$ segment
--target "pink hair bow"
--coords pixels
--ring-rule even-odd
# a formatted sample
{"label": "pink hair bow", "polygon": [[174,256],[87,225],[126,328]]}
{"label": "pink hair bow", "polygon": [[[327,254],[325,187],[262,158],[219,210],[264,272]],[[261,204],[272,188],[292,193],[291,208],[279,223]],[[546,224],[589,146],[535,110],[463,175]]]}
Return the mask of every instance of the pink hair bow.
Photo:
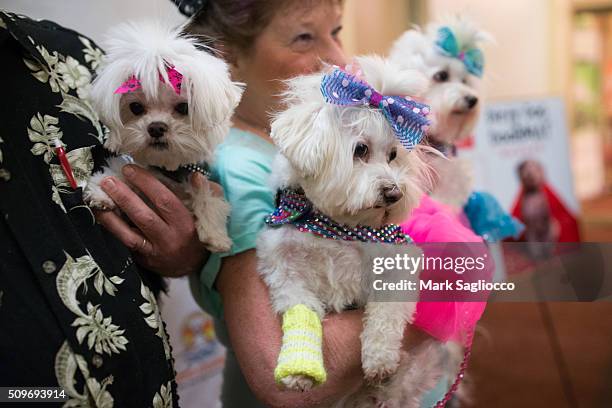
{"label": "pink hair bow", "polygon": [[[183,77],[183,75],[170,64],[166,69],[169,83],[172,87],[177,95],[180,95]],[[133,75],[129,79],[122,83],[121,86],[116,89],[114,93],[117,94],[124,94],[134,92],[142,87],[140,80]],[[165,80],[161,73],[159,75],[160,82],[165,83]]]}

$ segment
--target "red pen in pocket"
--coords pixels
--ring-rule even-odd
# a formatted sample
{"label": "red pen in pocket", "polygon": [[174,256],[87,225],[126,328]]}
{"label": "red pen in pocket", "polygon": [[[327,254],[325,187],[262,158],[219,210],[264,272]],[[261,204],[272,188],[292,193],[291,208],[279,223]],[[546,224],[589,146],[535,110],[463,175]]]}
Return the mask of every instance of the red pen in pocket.
{"label": "red pen in pocket", "polygon": [[55,150],[61,165],[63,171],[70,184],[73,189],[77,189],[77,184],[69,162],[66,155],[65,151],[59,139],[56,138],[54,141],[55,146]]}

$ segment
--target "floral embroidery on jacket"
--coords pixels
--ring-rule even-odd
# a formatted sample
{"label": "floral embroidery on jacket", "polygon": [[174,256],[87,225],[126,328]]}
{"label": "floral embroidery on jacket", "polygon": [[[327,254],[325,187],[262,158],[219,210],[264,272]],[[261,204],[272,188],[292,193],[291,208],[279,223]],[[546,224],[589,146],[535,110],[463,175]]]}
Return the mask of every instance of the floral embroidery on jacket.
{"label": "floral embroidery on jacket", "polygon": [[114,297],[117,290],[116,285],[121,284],[124,280],[118,276],[106,277],[94,260],[88,255],[75,259],[65,252],[66,261],[57,275],[56,284],[58,293],[65,306],[71,311],[78,316],[71,325],[78,328],[76,334],[77,339],[80,344],[87,338],[87,346],[99,353],[111,354],[126,350],[127,338],[123,335],[125,330],[112,323],[112,317],[104,317],[100,305],[94,305],[88,301],[86,311],[82,310],[77,297],[79,289],[83,286],[83,290],[87,290],[87,280],[94,278],[94,287],[100,295],[105,293]]}
{"label": "floral embroidery on jacket", "polygon": [[[90,375],[85,359],[80,355],[73,352],[66,340],[60,348],[56,355],[55,362],[55,373],[60,387],[65,391],[69,398],[63,405],[64,408],[75,407],[86,407],[109,408],[113,407],[114,401],[112,395],[106,390],[113,382],[113,377],[109,376],[100,382],[95,378]],[[77,377],[79,371],[84,378],[85,384],[81,393],[76,389]]]}
{"label": "floral embroidery on jacket", "polygon": [[146,301],[146,302],[140,305],[140,309],[146,316],[144,319],[148,326],[156,330],[156,335],[162,340],[167,361],[171,359],[171,354],[169,342],[164,327],[160,312],[154,295],[145,285],[141,283],[141,294]]}

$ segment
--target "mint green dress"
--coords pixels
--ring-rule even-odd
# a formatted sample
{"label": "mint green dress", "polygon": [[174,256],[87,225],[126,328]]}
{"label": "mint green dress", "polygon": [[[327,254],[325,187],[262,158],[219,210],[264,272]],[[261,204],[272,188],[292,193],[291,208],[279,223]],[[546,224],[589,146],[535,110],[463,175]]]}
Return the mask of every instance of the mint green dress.
{"label": "mint green dress", "polygon": [[[193,274],[190,278],[191,289],[196,300],[203,309],[215,318],[215,326],[218,338],[228,348],[224,373],[224,381],[221,398],[224,408],[259,408],[264,406],[256,400],[240,371],[238,363],[230,345],[223,319],[221,297],[214,287],[215,280],[220,270],[222,258],[234,255],[256,247],[257,236],[264,226],[264,218],[275,209],[275,193],[269,183],[272,165],[277,150],[275,146],[254,134],[233,127],[223,143],[218,146],[215,152],[215,160],[211,169],[212,179],[222,186],[226,200],[232,205],[228,227],[228,233],[233,242],[233,246],[229,252],[211,255],[199,276]],[[444,395],[446,380],[442,379],[438,385],[425,397],[422,407],[431,407]]]}

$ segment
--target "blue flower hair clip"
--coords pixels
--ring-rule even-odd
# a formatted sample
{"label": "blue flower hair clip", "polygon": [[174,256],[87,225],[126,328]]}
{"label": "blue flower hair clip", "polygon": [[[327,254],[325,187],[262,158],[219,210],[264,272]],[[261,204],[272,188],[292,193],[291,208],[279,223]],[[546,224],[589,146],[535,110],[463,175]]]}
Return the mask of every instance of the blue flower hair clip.
{"label": "blue flower hair clip", "polygon": [[444,26],[438,29],[437,38],[435,44],[438,50],[444,55],[449,57],[456,58],[462,61],[467,71],[472,74],[478,77],[482,77],[484,68],[484,56],[481,50],[475,47],[464,49],[460,48],[458,41],[452,30],[448,26]]}
{"label": "blue flower hair clip", "polygon": [[417,102],[408,97],[382,95],[371,86],[356,76],[336,67],[332,72],[324,75],[321,84],[321,90],[326,102],[343,106],[370,106],[381,110],[403,147],[409,150],[420,142],[430,123],[427,117],[430,111],[429,106]]}

